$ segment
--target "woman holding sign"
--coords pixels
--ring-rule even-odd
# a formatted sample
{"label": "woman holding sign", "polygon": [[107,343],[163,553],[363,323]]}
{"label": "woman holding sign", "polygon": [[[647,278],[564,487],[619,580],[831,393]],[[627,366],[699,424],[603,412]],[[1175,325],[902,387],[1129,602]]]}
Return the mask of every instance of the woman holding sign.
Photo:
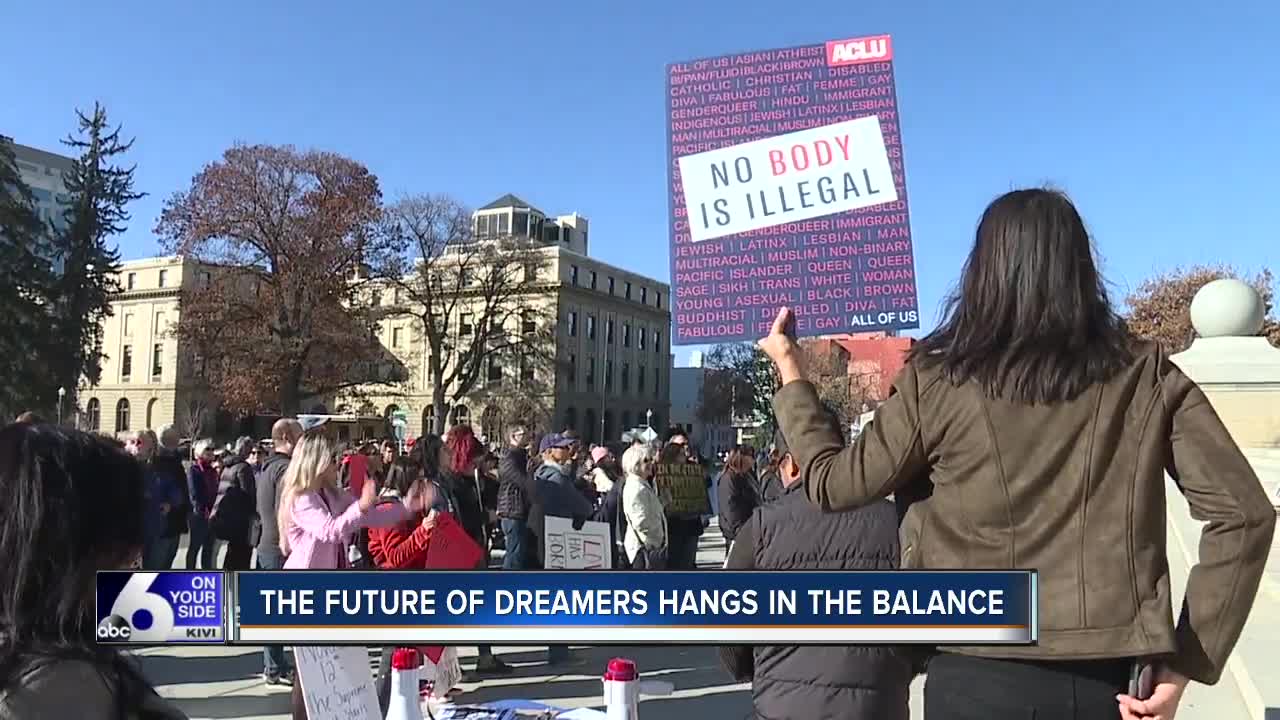
{"label": "woman holding sign", "polygon": [[[365,482],[358,500],[338,487],[337,447],[318,425],[306,430],[296,447],[281,481],[281,496],[277,518],[285,569],[340,569],[348,566],[347,544],[361,527],[394,527],[422,506],[421,496],[408,497],[404,503],[378,505],[375,483]],[[295,718],[306,718],[304,696],[307,679],[300,674],[294,685],[293,710]]]}
{"label": "woman holding sign", "polygon": [[[1040,583],[1038,645],[946,649],[929,663],[925,700],[928,720],[967,717],[1173,717],[1188,681],[1216,684],[1244,625],[1260,582],[1275,526],[1275,513],[1255,474],[1199,387],[1156,346],[1135,340],[1109,301],[1083,220],[1063,194],[1038,189],[1011,192],[995,200],[985,211],[960,282],[941,326],[914,346],[888,400],[850,448],[824,418],[816,388],[807,381],[790,310],[783,308],[761,346],[775,363],[783,385],[773,405],[812,502],[829,512],[859,507],[927,477],[934,491],[910,509],[918,524],[916,544],[903,547],[904,566],[954,569],[1037,568]],[[1182,618],[1173,624],[1165,543],[1165,471],[1178,483],[1196,518],[1206,520],[1197,564],[1187,582]],[[1155,668],[1152,687],[1129,682]]]}

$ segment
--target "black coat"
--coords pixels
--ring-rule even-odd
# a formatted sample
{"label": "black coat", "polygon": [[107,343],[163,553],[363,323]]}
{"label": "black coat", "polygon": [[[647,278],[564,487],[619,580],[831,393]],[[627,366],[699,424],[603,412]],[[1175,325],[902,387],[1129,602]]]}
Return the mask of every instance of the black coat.
{"label": "black coat", "polygon": [[721,474],[717,483],[718,515],[720,529],[727,543],[733,541],[739,528],[748,521],[755,509],[761,504],[756,479],[750,474],[735,475],[725,469]]}
{"label": "black coat", "polygon": [[[752,680],[753,702],[757,718],[818,718],[908,720],[909,687],[913,676],[913,654],[909,649],[884,646],[735,646],[720,649],[722,661],[738,680]],[[899,567],[899,543],[897,513],[891,501],[880,501],[853,511],[827,514],[811,504],[797,485],[776,501],[758,508],[747,523],[740,528],[726,564],[727,569],[794,570],[890,570]]]}
{"label": "black coat", "polygon": [[227,461],[219,477],[219,489],[211,520],[211,529],[216,538],[230,542],[250,544],[256,539],[258,517],[257,513],[255,473],[250,465],[242,458],[235,458]]}
{"label": "black coat", "polygon": [[499,460],[499,485],[496,511],[501,518],[525,519],[529,517],[531,503],[535,494],[532,476],[528,468],[528,454],[524,448],[508,448]]}

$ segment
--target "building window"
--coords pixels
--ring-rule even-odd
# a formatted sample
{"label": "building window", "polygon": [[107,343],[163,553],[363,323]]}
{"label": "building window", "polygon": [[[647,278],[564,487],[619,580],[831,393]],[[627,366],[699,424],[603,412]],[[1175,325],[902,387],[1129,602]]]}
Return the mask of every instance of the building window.
{"label": "building window", "polygon": [[491,355],[488,359],[487,378],[487,382],[491,385],[501,384],[503,372],[499,359]]}
{"label": "building window", "polygon": [[597,271],[593,270],[590,273],[590,289],[594,290],[598,289],[598,275]]}
{"label": "building window", "polygon": [[614,343],[614,321],[611,317],[606,320],[606,343],[610,345]]}
{"label": "building window", "polygon": [[623,346],[627,348],[631,348],[631,327],[629,323],[623,323],[622,330],[622,338]]}
{"label": "building window", "polygon": [[588,389],[594,389],[596,362],[595,357],[588,357],[588,366],[585,378],[585,384]]}
{"label": "building window", "polygon": [[88,425],[88,429],[92,431],[96,431],[100,430],[100,401],[96,398],[91,398],[88,402],[86,408],[86,421]]}
{"label": "building window", "polygon": [[640,287],[640,302],[643,304],[647,304],[647,287]]}
{"label": "building window", "polygon": [[153,381],[158,381],[162,375],[162,369],[163,347],[162,343],[156,343],[153,347],[151,376]]}
{"label": "building window", "polygon": [[128,400],[123,398],[118,401],[116,408],[115,431],[118,433],[129,430],[130,418],[130,409]]}
{"label": "building window", "polygon": [[373,307],[379,307],[381,303],[381,291],[377,288],[370,289],[370,305]]}
{"label": "building window", "polygon": [[621,375],[621,389],[624,393],[630,391],[630,382],[629,363],[625,362],[622,364]]}
{"label": "building window", "polygon": [[133,321],[133,314],[128,313],[124,315],[123,322],[123,335],[127,337],[132,336],[133,328],[132,329]]}
{"label": "building window", "polygon": [[646,328],[637,328],[637,341],[639,350],[646,350]]}
{"label": "building window", "polygon": [[657,308],[660,309],[662,308],[662,293],[659,291],[655,291],[655,303]]}
{"label": "building window", "polygon": [[210,284],[211,280],[211,274],[207,271],[201,271],[199,276],[200,278],[200,283],[202,286],[206,286]]}
{"label": "building window", "polygon": [[393,304],[400,305],[402,301],[401,288],[396,286],[393,290]]}
{"label": "building window", "polygon": [[156,427],[155,416],[155,410],[158,404],[158,399],[153,398],[148,401],[146,408],[146,423],[145,427],[150,428]]}
{"label": "building window", "polygon": [[523,280],[526,282],[532,282],[536,281],[538,272],[537,264],[527,263],[523,267]]}
{"label": "building window", "polygon": [[577,337],[577,311],[570,311],[567,315],[567,329],[569,337]]}
{"label": "building window", "polygon": [[392,328],[392,340],[391,344],[393,348],[399,348],[401,344],[401,336],[402,328],[398,327]]}
{"label": "building window", "polygon": [[637,383],[637,389],[638,393],[642,393],[645,391],[646,379],[646,369],[644,365],[640,365],[638,368]]}
{"label": "building window", "polygon": [[605,365],[605,369],[603,389],[607,392],[611,390],[613,383],[613,360],[606,360]]}
{"label": "building window", "polygon": [[630,300],[632,299],[632,282],[626,281],[624,286],[624,295],[625,299]]}
{"label": "building window", "polygon": [[521,333],[527,335],[534,334],[536,331],[536,323],[530,310],[521,310]]}
{"label": "building window", "polygon": [[459,272],[459,287],[469,287],[473,284],[474,280],[472,273],[469,269],[461,269]]}
{"label": "building window", "polygon": [[595,315],[589,314],[587,316],[586,331],[588,339],[593,340],[596,338],[596,319]]}
{"label": "building window", "polygon": [[612,296],[615,294],[615,278],[611,276],[608,279],[608,294]]}
{"label": "building window", "polygon": [[655,331],[653,335],[653,342],[656,354],[661,354],[662,351],[661,346],[661,331]]}
{"label": "building window", "polygon": [[522,381],[533,381],[535,377],[535,372],[534,363],[526,356],[522,356],[520,360],[520,376]]}
{"label": "building window", "polygon": [[474,319],[472,313],[464,313],[460,315],[460,320],[459,331],[461,336],[469,336],[473,334],[474,330]]}
{"label": "building window", "polygon": [[575,407],[568,407],[565,412],[565,429],[577,430],[577,413]]}
{"label": "building window", "polygon": [[131,346],[125,346],[123,349],[121,361],[121,375],[122,381],[127,381],[131,378],[132,362],[132,350]]}
{"label": "building window", "polygon": [[453,410],[452,415],[453,425],[470,425],[470,417],[468,407],[464,405],[457,405]]}
{"label": "building window", "polygon": [[575,265],[571,265],[571,284],[578,285],[579,275],[579,268]]}
{"label": "building window", "polygon": [[134,290],[136,287],[136,273],[128,273],[126,286],[128,290]]}
{"label": "building window", "polygon": [[571,387],[576,385],[576,354],[570,354],[568,359],[567,374],[568,381]]}
{"label": "building window", "polygon": [[502,213],[497,216],[497,232],[499,236],[504,236],[510,233],[511,230],[510,225],[510,215],[506,213]]}
{"label": "building window", "polygon": [[167,324],[166,317],[164,312],[157,312],[155,315],[155,322],[154,333],[158,336],[165,334],[167,330]]}
{"label": "building window", "polygon": [[167,270],[163,269],[159,271],[158,280],[158,287],[163,288],[167,286]]}

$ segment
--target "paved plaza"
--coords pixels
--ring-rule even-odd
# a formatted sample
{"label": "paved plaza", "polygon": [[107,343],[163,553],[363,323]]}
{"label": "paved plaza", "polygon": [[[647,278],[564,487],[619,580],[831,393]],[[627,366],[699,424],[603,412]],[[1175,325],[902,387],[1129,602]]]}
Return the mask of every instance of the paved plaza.
{"label": "paved plaza", "polygon": [[[640,711],[647,717],[668,720],[737,720],[751,718],[749,685],[732,683],[712,647],[611,647],[575,648],[574,655],[584,661],[566,672],[552,672],[545,663],[544,648],[499,648],[495,651],[517,670],[512,676],[485,680],[482,684],[464,683],[458,702],[475,703],[504,699],[527,699],[562,707],[598,707],[601,701],[600,675],[610,657],[625,656],[635,660],[646,678],[671,682],[676,689],[671,696],[643,700]],[[287,687],[268,687],[261,681],[262,659],[260,650],[246,647],[216,647],[212,648],[150,648],[139,652],[145,672],[163,696],[170,698],[194,720],[233,718],[244,720],[288,720],[290,691]],[[1193,685],[1178,715],[1180,720],[1237,720],[1249,717],[1229,676],[1214,689]],[[709,569],[721,566],[725,552],[725,544],[714,524],[702,538],[698,564]],[[923,718],[922,677],[912,687],[912,718]],[[460,648],[464,667],[470,667],[475,648]],[[371,655],[371,669],[377,666],[377,655]]]}

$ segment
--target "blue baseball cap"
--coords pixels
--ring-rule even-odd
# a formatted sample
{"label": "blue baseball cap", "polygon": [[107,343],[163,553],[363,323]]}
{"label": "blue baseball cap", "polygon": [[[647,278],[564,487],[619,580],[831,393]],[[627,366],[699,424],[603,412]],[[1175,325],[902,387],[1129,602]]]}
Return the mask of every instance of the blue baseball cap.
{"label": "blue baseball cap", "polygon": [[555,448],[567,448],[571,447],[575,444],[576,440],[557,433],[552,433],[543,437],[540,444],[540,453]]}

